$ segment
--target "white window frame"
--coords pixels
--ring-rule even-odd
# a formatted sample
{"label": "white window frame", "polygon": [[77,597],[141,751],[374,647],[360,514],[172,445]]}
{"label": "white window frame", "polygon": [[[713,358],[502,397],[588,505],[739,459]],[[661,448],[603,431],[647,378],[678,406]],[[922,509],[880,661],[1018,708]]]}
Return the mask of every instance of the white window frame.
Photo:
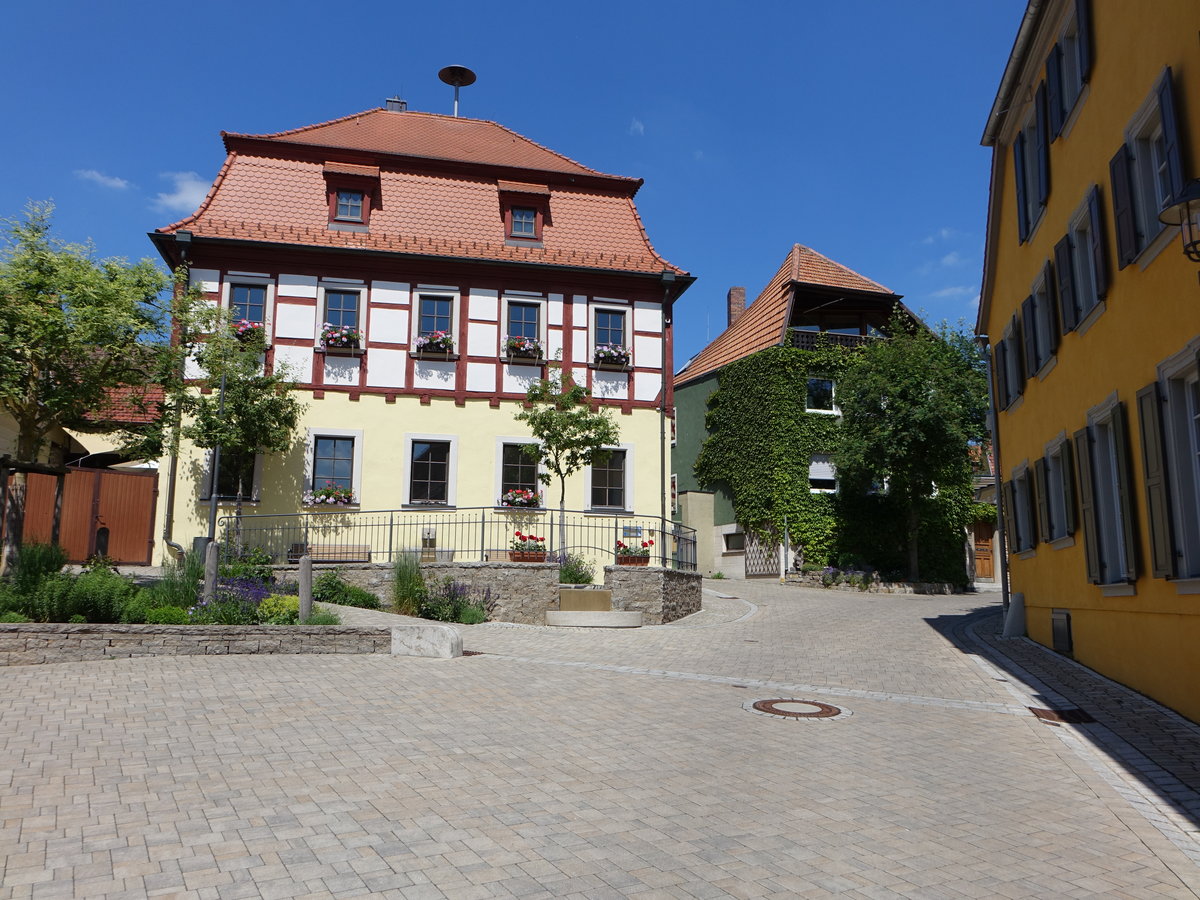
{"label": "white window frame", "polygon": [[[838,489],[838,480],[836,468],[833,464],[832,459],[832,455],[828,453],[815,453],[810,456],[809,475],[809,487],[810,493],[815,493],[829,494],[836,493]],[[834,487],[830,488],[816,487],[812,486],[813,473],[814,467],[827,464],[833,475]]]}
{"label": "white window frame", "polygon": [[[500,508],[500,498],[502,494],[503,480],[503,452],[506,445],[539,445],[538,440],[527,437],[503,436],[495,437],[494,505]],[[547,507],[546,487],[539,479],[535,483],[535,487],[543,496],[543,508]],[[539,459],[536,463],[536,474],[540,476],[545,471]]]}
{"label": "white window frame", "polygon": [[1101,303],[1097,288],[1095,265],[1091,243],[1092,239],[1091,216],[1087,198],[1070,219],[1068,229],[1071,252],[1071,262],[1074,287],[1074,301],[1077,321],[1081,327],[1087,318]]}
{"label": "white window frame", "polygon": [[1048,351],[1054,337],[1053,332],[1057,327],[1055,313],[1053,306],[1054,300],[1053,286],[1048,279],[1046,270],[1041,274],[1030,289],[1033,300],[1034,323],[1026,323],[1024,338],[1030,340],[1030,331],[1035,342],[1036,361],[1036,372],[1039,377],[1044,377],[1055,360],[1055,354]]}
{"label": "white window frame", "polygon": [[[405,433],[403,437],[402,472],[402,505],[436,509],[453,508],[457,506],[458,436],[449,434],[419,433]],[[411,485],[413,456],[412,449],[414,441],[449,442],[449,457],[447,475],[447,498],[445,506],[421,502],[414,504],[411,499]]]}
{"label": "white window frame", "polygon": [[[1020,134],[1024,135],[1022,147],[1025,179],[1024,187],[1025,211],[1018,210],[1018,215],[1026,215],[1027,229],[1025,243],[1030,243],[1044,216],[1046,207],[1038,203],[1038,166],[1037,141],[1033,139],[1042,125],[1037,118],[1036,104],[1032,103],[1020,130]],[[1045,135],[1043,139],[1048,140],[1050,135]]]}
{"label": "white window frame", "polygon": [[1200,339],[1191,341],[1186,349],[1158,367],[1165,401],[1162,411],[1163,438],[1171,500],[1171,522],[1177,559],[1177,579],[1191,581],[1200,579],[1200,461],[1200,369],[1197,363],[1197,355],[1200,351]]}
{"label": "white window frame", "polygon": [[455,354],[462,354],[465,350],[459,343],[459,327],[462,320],[462,292],[456,287],[429,285],[417,285],[412,289],[411,298],[409,347],[415,348],[416,341],[421,335],[420,325],[421,315],[421,301],[422,295],[434,296],[451,299],[451,322],[449,332],[454,340]]}
{"label": "white window frame", "polygon": [[1073,535],[1067,532],[1067,499],[1064,489],[1064,478],[1073,477],[1070,471],[1063,472],[1068,459],[1069,447],[1069,439],[1064,432],[1045,445],[1044,451],[1045,471],[1045,481],[1047,512],[1050,524],[1050,534],[1041,536],[1043,541],[1058,549],[1074,544]]}
{"label": "white window frame", "polygon": [[1118,401],[1115,393],[1089,411],[1087,419],[1090,435],[1091,453],[1093,510],[1097,529],[1096,542],[1102,576],[1109,572],[1107,579],[1101,581],[1101,587],[1125,586],[1128,579],[1130,561],[1126,557],[1123,532],[1124,528],[1123,510],[1120,504],[1116,441],[1126,438],[1113,430],[1113,418]]}
{"label": "white window frame", "polygon": [[365,349],[368,337],[367,330],[368,286],[364,280],[321,278],[318,283],[316,308],[314,318],[314,349],[323,349],[321,335],[324,323],[328,321],[326,293],[330,291],[342,293],[356,292],[358,296],[358,324],[357,329],[362,335],[360,346]]}
{"label": "white window frame", "polygon": [[[840,415],[840,410],[837,403],[837,393],[836,380],[831,377],[810,374],[805,377],[805,402],[806,412],[827,415],[836,416]],[[809,398],[808,393],[808,380],[820,380],[827,381],[831,384],[832,409],[821,409],[812,407],[808,405]]]}
{"label": "white window frame", "polygon": [[589,348],[587,354],[587,360],[589,364],[594,363],[594,354],[597,343],[596,333],[597,329],[597,312],[602,311],[623,313],[625,322],[624,329],[625,342],[623,346],[627,349],[630,355],[630,366],[634,364],[633,356],[634,352],[633,342],[633,309],[631,305],[623,305],[611,302],[594,302],[589,304],[588,323],[588,332]]}
{"label": "white window frame", "polygon": [[1144,253],[1167,228],[1158,218],[1161,200],[1158,194],[1158,181],[1166,162],[1165,158],[1155,158],[1164,131],[1157,90],[1152,90],[1150,95],[1132,119],[1125,135],[1125,142],[1130,154],[1130,173],[1131,203],[1133,207],[1139,254]]}
{"label": "white window frame", "polygon": [[510,335],[508,331],[508,314],[510,302],[522,305],[536,305],[538,309],[538,339],[543,350],[543,356],[548,355],[548,303],[546,297],[542,294],[525,294],[515,291],[509,291],[502,294],[500,313],[500,356],[505,357],[504,346]]}
{"label": "white window frame", "polygon": [[226,271],[221,285],[220,305],[232,319],[232,287],[237,285],[261,286],[267,288],[264,303],[264,314],[263,329],[266,345],[270,346],[273,328],[276,286],[275,279],[263,273],[249,273]]}
{"label": "white window frame", "polygon": [[625,452],[625,464],[623,489],[625,505],[621,507],[597,507],[592,504],[592,465],[585,467],[585,503],[582,508],[591,512],[602,514],[610,514],[624,512],[632,512],[636,508],[633,501],[634,497],[634,444],[607,445],[602,449]]}
{"label": "white window frame", "polygon": [[350,438],[354,440],[352,483],[354,506],[360,506],[362,502],[361,486],[362,482],[363,430],[313,427],[306,429],[305,463],[303,489],[304,493],[312,489],[315,465],[315,447],[317,438]]}
{"label": "white window frame", "polygon": [[1058,43],[1061,48],[1060,87],[1062,94],[1060,98],[1062,121],[1059,137],[1065,137],[1069,134],[1088,84],[1082,79],[1081,46],[1076,15],[1073,6],[1060,31]]}
{"label": "white window frame", "polygon": [[1012,536],[1012,550],[1024,558],[1035,553],[1036,544],[1033,538],[1035,532],[1034,513],[1031,502],[1033,494],[1033,476],[1027,459],[1022,461],[1012,472],[1011,482],[1012,486],[1013,508],[1011,518],[1017,533]]}

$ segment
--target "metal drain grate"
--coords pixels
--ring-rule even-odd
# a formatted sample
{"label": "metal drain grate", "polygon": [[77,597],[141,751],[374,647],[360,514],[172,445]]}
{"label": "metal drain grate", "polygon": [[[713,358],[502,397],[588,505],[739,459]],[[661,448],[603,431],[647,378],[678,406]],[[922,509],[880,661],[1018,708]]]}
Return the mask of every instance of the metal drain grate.
{"label": "metal drain grate", "polygon": [[794,698],[754,699],[744,703],[743,708],[760,715],[799,721],[830,721],[852,715],[851,710],[816,701]]}
{"label": "metal drain grate", "polygon": [[484,651],[480,651],[462,650],[462,656],[466,657],[471,656],[477,656],[484,655]]}
{"label": "metal drain grate", "polygon": [[1084,710],[1077,708],[1054,710],[1045,708],[1027,707],[1036,717],[1050,724],[1084,724],[1096,722],[1094,718]]}

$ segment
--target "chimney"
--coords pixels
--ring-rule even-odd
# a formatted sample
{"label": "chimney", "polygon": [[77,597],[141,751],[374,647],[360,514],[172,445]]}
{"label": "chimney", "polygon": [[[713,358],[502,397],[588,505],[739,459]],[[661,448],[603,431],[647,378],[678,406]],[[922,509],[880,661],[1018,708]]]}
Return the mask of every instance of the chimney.
{"label": "chimney", "polygon": [[736,286],[730,288],[727,295],[728,313],[728,326],[732,326],[745,310],[745,287]]}
{"label": "chimney", "polygon": [[385,100],[385,110],[389,111],[402,112],[407,111],[407,102],[398,97],[392,97]]}

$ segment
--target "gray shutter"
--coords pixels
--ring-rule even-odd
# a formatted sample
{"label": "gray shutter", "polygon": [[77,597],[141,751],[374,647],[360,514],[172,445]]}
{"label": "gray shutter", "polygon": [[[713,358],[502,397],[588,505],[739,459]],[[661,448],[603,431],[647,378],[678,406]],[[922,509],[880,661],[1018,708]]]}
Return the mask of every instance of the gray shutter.
{"label": "gray shutter", "polygon": [[1089,428],[1085,428],[1074,433],[1079,491],[1081,525],[1083,529],[1087,579],[1092,584],[1100,584],[1099,553],[1097,535],[1097,525],[1094,505],[1091,454]]}
{"label": "gray shutter", "polygon": [[1025,369],[1024,364],[1022,324],[1017,314],[1014,313],[1011,323],[1012,345],[1009,352],[1014,355],[1015,363],[1014,367],[1017,375],[1017,383],[1014,387],[1015,396],[1023,395],[1028,374]]}
{"label": "gray shutter", "polygon": [[1003,519],[1005,534],[1005,545],[1010,554],[1017,552],[1020,548],[1020,542],[1016,533],[1015,524],[1014,493],[1012,481],[1003,482],[1001,491],[1003,510]]}
{"label": "gray shutter", "polygon": [[1060,135],[1064,120],[1062,81],[1062,65],[1063,51],[1061,43],[1056,45],[1052,48],[1046,63],[1046,93],[1048,109],[1050,136],[1051,143]]}
{"label": "gray shutter", "polygon": [[1118,268],[1123,269],[1136,257],[1138,250],[1138,238],[1132,202],[1132,189],[1130,173],[1130,154],[1127,146],[1123,143],[1110,162],[1110,173],[1113,195],[1113,208],[1118,250]]}
{"label": "gray shutter", "polygon": [[1106,246],[1103,225],[1102,209],[1100,203],[1098,186],[1093,185],[1088,197],[1089,217],[1091,245],[1091,256],[1094,280],[1098,300],[1102,300],[1106,295],[1108,283],[1108,276]]}
{"label": "gray shutter", "polygon": [[1046,464],[1044,458],[1039,458],[1034,463],[1034,484],[1036,499],[1036,511],[1040,537],[1042,541],[1049,541],[1053,532],[1051,526],[1048,501]]}
{"label": "gray shutter", "polygon": [[1046,360],[1057,351],[1062,328],[1057,301],[1057,288],[1052,264],[1048,260],[1043,267],[1043,278],[1048,306],[1046,312],[1049,322],[1049,326],[1047,330],[1049,346],[1044,349],[1044,356]]}
{"label": "gray shutter", "polygon": [[1029,238],[1030,224],[1026,214],[1027,207],[1026,194],[1026,178],[1024,149],[1027,138],[1023,131],[1018,134],[1013,146],[1018,233],[1020,243],[1024,243]]}
{"label": "gray shutter", "polygon": [[1161,410],[1162,395],[1159,382],[1155,381],[1137,392],[1137,399],[1147,511],[1151,549],[1151,565],[1153,578],[1172,578],[1176,574],[1168,478],[1164,449]]}
{"label": "gray shutter", "polygon": [[1078,323],[1075,295],[1074,273],[1071,258],[1071,235],[1065,235],[1054,247],[1054,264],[1057,280],[1059,307],[1059,315],[1062,335],[1074,330]]}
{"label": "gray shutter", "polygon": [[1134,524],[1134,516],[1131,466],[1129,448],[1129,439],[1124,402],[1118,402],[1114,408],[1112,416],[1112,425],[1116,450],[1117,485],[1121,509],[1121,521],[1127,565],[1126,580],[1130,583],[1136,582],[1138,549]]}
{"label": "gray shutter", "polygon": [[1172,90],[1172,71],[1168,65],[1156,88],[1162,124],[1166,158],[1172,199],[1180,197],[1184,188],[1184,183],[1179,130]]}
{"label": "gray shutter", "polygon": [[994,345],[992,356],[992,365],[995,384],[995,399],[997,409],[1007,409],[1010,399],[1006,361],[1008,348],[1005,341],[1002,339]]}
{"label": "gray shutter", "polygon": [[1091,5],[1090,0],[1075,0],[1077,36],[1079,51],[1080,72],[1081,82],[1088,83],[1093,62],[1093,51],[1091,21]]}
{"label": "gray shutter", "polygon": [[1076,514],[1076,494],[1074,484],[1074,473],[1072,443],[1068,440],[1063,443],[1061,453],[1060,477],[1062,482],[1065,515],[1064,519],[1065,533],[1072,536],[1077,529]]}
{"label": "gray shutter", "polygon": [[210,449],[205,451],[205,455],[202,467],[201,475],[198,486],[199,490],[199,499],[203,501],[208,501],[211,499],[214,481],[213,456],[213,451]]}
{"label": "gray shutter", "polygon": [[1024,359],[1027,378],[1033,376],[1039,368],[1040,354],[1037,344],[1038,338],[1034,309],[1034,299],[1032,295],[1023,300],[1021,306],[1021,314],[1024,330]]}
{"label": "gray shutter", "polygon": [[1035,122],[1037,174],[1038,206],[1045,208],[1050,189],[1049,143],[1050,143],[1045,82],[1039,84],[1035,97]]}

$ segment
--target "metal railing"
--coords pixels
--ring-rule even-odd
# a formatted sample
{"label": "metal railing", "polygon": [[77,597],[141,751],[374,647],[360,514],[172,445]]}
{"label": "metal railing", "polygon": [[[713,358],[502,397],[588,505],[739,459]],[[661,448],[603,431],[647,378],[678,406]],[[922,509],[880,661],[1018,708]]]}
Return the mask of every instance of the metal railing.
{"label": "metal railing", "polygon": [[790,346],[805,350],[816,350],[828,347],[838,346],[854,348],[863,346],[881,338],[873,335],[847,334],[835,332],[819,331],[813,331],[791,328],[789,335],[788,342]]}
{"label": "metal railing", "polygon": [[[471,508],[377,510],[373,511],[336,510],[290,514],[226,516],[219,521],[218,536],[225,559],[256,548],[267,551],[275,564],[295,563],[306,553],[316,562],[343,563],[391,563],[403,552],[418,552],[422,561],[507,561],[517,531],[543,539],[549,560],[564,552],[583,556],[603,565],[616,563],[618,541],[635,548],[651,541],[650,564],[686,571],[696,571],[696,529],[656,517],[571,510],[479,507]],[[561,547],[560,524],[565,527],[566,543]]]}

